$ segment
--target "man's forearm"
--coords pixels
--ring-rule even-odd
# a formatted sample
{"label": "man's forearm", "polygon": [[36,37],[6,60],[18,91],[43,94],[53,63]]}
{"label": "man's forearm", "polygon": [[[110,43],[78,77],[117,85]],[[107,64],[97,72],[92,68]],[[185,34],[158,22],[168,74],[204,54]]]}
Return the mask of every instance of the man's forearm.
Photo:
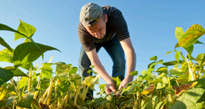
{"label": "man's forearm", "polygon": [[134,51],[135,50],[129,50],[131,51],[127,51],[125,52],[127,63],[127,70],[126,74],[125,79],[129,80],[130,83],[133,79],[133,76],[130,75],[131,72],[135,71],[136,61],[136,55]]}
{"label": "man's forearm", "polygon": [[91,64],[95,66],[94,70],[95,68],[95,70],[106,83],[111,83],[112,81],[112,79],[106,71],[104,67],[103,67],[101,63],[95,63]]}

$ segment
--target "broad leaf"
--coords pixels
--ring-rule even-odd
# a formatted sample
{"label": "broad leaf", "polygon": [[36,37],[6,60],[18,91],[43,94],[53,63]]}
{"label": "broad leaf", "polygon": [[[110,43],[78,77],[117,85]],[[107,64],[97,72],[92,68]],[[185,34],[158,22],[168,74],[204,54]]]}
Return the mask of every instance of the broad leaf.
{"label": "broad leaf", "polygon": [[159,79],[164,78],[162,77],[166,76],[166,73],[162,73],[158,78]]}
{"label": "broad leaf", "polygon": [[204,62],[205,64],[205,53],[203,53],[198,55],[197,55],[196,60],[198,63],[200,67]]}
{"label": "broad leaf", "polygon": [[27,70],[31,69],[29,68],[32,67],[35,72],[36,68],[34,66],[33,68],[33,63],[29,62],[26,63],[23,63],[21,66],[21,68],[23,68]]}
{"label": "broad leaf", "polygon": [[52,77],[52,71],[53,69],[51,67],[52,64],[48,63],[43,63],[41,68],[38,70],[41,70],[41,76],[42,78],[46,78],[51,79]]}
{"label": "broad leaf", "polygon": [[[168,66],[172,66],[176,64],[178,64],[178,62],[176,61],[171,61],[169,62],[164,62],[163,65]],[[183,61],[179,60],[179,64],[180,63]]]}
{"label": "broad leaf", "polygon": [[175,47],[176,48],[180,46],[181,47],[186,48],[194,44],[205,32],[204,28],[200,25],[196,24],[194,25],[193,25],[184,33],[182,37],[184,37],[180,40],[179,40]]}
{"label": "broad leaf", "polygon": [[166,84],[159,82],[157,85],[156,89],[161,89],[165,87],[166,85]]}
{"label": "broad leaf", "polygon": [[29,85],[27,84],[29,79],[28,77],[25,77],[21,78],[21,79],[18,83],[17,87],[19,90],[23,87]]}
{"label": "broad leaf", "polygon": [[180,55],[183,60],[185,60],[185,58],[182,52],[182,50],[180,50]]}
{"label": "broad leaf", "polygon": [[149,59],[151,60],[155,60],[156,61],[157,60],[157,56],[154,56]]}
{"label": "broad leaf", "polygon": [[178,63],[179,63],[180,55],[179,57],[179,52],[176,52],[175,54],[175,58]]}
{"label": "broad leaf", "polygon": [[[37,29],[33,26],[24,22],[23,23],[20,19],[20,22],[19,26],[17,30],[18,31],[21,33],[22,33],[27,36],[31,38],[35,32],[36,30]],[[14,33],[15,36],[14,41],[15,41],[21,38],[25,38],[25,37],[18,33]]]}
{"label": "broad leaf", "polygon": [[18,31],[6,25],[0,23],[0,30],[12,31],[13,32],[18,33],[27,38],[29,38],[33,43],[34,41],[32,39]]}
{"label": "broad leaf", "polygon": [[91,82],[93,84],[100,84],[100,75],[97,75],[96,78],[95,76]]}
{"label": "broad leaf", "polygon": [[185,74],[183,75],[182,75],[177,78],[177,82],[181,84],[186,84],[188,81],[188,76],[189,75]]}
{"label": "broad leaf", "polygon": [[162,72],[167,73],[168,72],[168,68],[166,67],[162,67],[158,68],[155,72],[157,72],[164,73]]}
{"label": "broad leaf", "polygon": [[191,46],[190,46],[184,49],[188,52],[188,53],[191,57],[194,47],[192,44]]}
{"label": "broad leaf", "polygon": [[164,55],[167,55],[172,52],[177,52],[177,50],[172,50],[174,51],[169,51]]}
{"label": "broad leaf", "polygon": [[198,85],[197,83],[196,87],[205,89],[205,78],[201,78],[203,79],[194,80],[198,82]]}
{"label": "broad leaf", "polygon": [[182,27],[176,27],[175,31],[175,35],[178,41],[184,38],[183,37],[184,32]]}
{"label": "broad leaf", "polygon": [[135,76],[138,75],[138,71],[134,71],[130,73],[131,76]]}
{"label": "broad leaf", "polygon": [[13,56],[14,62],[14,66],[19,66],[25,63],[32,62],[39,58],[44,52],[51,50],[58,50],[60,52],[58,49],[45,45],[36,43],[38,45],[37,47],[34,43],[30,42],[26,42],[28,43],[23,43],[17,46],[14,51],[14,58]]}
{"label": "broad leaf", "polygon": [[5,67],[2,69],[11,70],[9,71],[13,72],[13,76],[27,76],[28,77],[24,72],[17,68],[16,70],[16,68],[12,66],[7,66],[9,67]]}
{"label": "broad leaf", "polygon": [[91,82],[93,79],[93,77],[91,76],[87,76],[89,77],[86,77],[82,83],[88,86],[89,87],[92,85]]}
{"label": "broad leaf", "polygon": [[182,70],[177,68],[174,68],[169,71],[171,75],[179,76],[184,74],[186,73]]}
{"label": "broad leaf", "polygon": [[17,103],[18,108],[19,107],[28,108],[30,109],[31,108],[31,104],[33,100],[33,95],[28,95],[28,96],[22,99],[18,102]]}
{"label": "broad leaf", "polygon": [[142,95],[146,95],[150,93],[155,89],[155,85],[153,84],[150,85],[150,86],[141,92]]}
{"label": "broad leaf", "polygon": [[163,77],[162,80],[164,84],[168,84],[169,82],[167,78],[168,77]]}
{"label": "broad leaf", "polygon": [[156,83],[163,82],[162,79],[153,79],[155,80],[149,81],[149,85],[151,83]]}
{"label": "broad leaf", "polygon": [[12,52],[12,48],[6,43],[2,37],[0,37],[0,44],[5,47]]}
{"label": "broad leaf", "polygon": [[65,63],[60,64],[62,63],[58,64],[57,63],[56,70],[57,75],[58,74],[62,73],[66,73],[67,72],[68,73],[72,67],[72,65],[70,64],[66,65]]}
{"label": "broad leaf", "polygon": [[0,76],[1,74],[0,79],[0,86],[5,83],[13,77],[13,73],[11,71],[0,68]]}
{"label": "broad leaf", "polygon": [[195,43],[196,44],[204,44],[204,43],[197,40]]}
{"label": "broad leaf", "polygon": [[183,95],[179,97],[176,101],[171,107],[171,109],[201,109],[203,105],[203,101],[202,103],[196,103],[201,97],[205,91],[204,89],[200,88],[193,88],[195,89],[191,89],[182,94]]}
{"label": "broad leaf", "polygon": [[75,75],[78,69],[77,67],[73,67],[69,70],[69,74],[75,73]]}
{"label": "broad leaf", "polygon": [[4,50],[0,51],[0,61],[2,62],[6,62],[13,63],[13,49],[12,52],[8,49],[2,49]]}

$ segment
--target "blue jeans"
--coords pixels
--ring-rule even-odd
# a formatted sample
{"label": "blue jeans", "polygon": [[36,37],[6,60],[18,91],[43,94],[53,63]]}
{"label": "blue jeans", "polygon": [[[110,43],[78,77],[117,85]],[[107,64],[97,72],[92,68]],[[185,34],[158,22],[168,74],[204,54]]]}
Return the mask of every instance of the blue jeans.
{"label": "blue jeans", "polygon": [[[125,61],[124,52],[120,43],[117,36],[115,36],[112,40],[102,43],[94,43],[97,53],[99,51],[101,47],[104,47],[107,52],[111,58],[113,62],[113,66],[112,77],[119,77],[121,81],[122,80],[124,79],[125,71]],[[92,68],[88,67],[92,64],[91,63],[88,57],[83,49],[82,47],[81,49],[79,61],[79,73],[81,77],[86,77],[90,75],[87,72],[87,71]],[[92,76],[92,71],[91,74]]]}

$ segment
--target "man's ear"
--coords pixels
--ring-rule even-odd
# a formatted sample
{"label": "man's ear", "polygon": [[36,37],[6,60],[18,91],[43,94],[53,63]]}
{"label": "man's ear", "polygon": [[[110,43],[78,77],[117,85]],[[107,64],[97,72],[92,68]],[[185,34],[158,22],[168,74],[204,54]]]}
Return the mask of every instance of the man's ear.
{"label": "man's ear", "polygon": [[105,16],[105,22],[109,21],[108,20],[107,14],[105,14],[104,18]]}

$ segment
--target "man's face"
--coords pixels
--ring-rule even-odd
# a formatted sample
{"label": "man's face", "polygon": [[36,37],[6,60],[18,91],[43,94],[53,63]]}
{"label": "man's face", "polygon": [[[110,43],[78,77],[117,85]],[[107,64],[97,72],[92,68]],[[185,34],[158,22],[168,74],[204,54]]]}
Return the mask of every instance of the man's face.
{"label": "man's face", "polygon": [[97,23],[92,26],[85,26],[86,29],[90,34],[99,39],[101,39],[105,36],[106,32],[106,25],[107,19],[107,15],[106,13],[103,19],[103,15],[101,18]]}

